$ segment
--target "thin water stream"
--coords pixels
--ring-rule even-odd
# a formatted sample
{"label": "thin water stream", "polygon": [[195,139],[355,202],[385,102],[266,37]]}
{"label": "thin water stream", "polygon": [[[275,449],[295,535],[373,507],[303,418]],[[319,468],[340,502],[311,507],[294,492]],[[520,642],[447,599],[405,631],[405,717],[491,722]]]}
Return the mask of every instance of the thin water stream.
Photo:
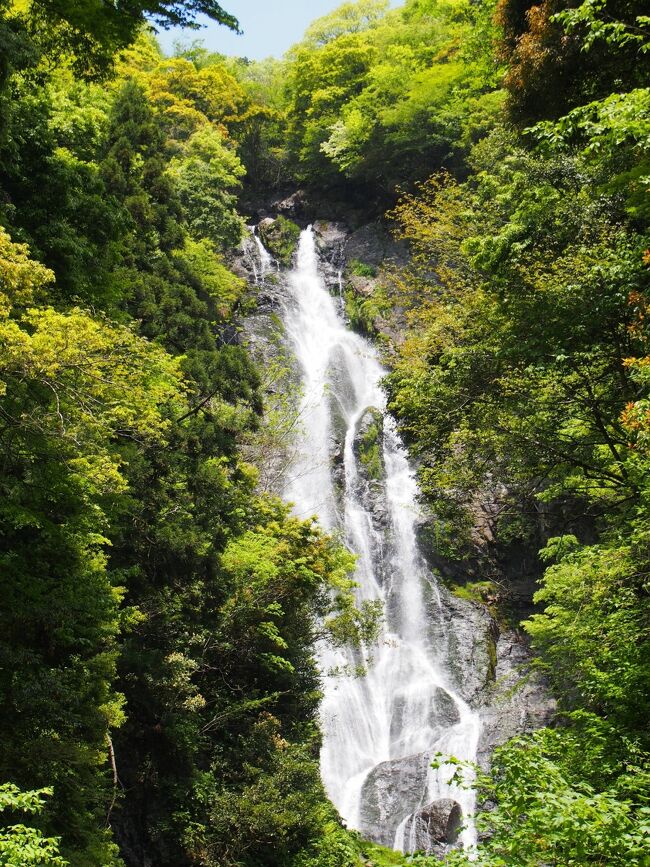
{"label": "thin water stream", "polygon": [[[433,803],[455,801],[469,818],[474,810],[474,792],[448,783],[452,770],[448,765],[434,771],[430,763],[437,752],[474,762],[479,738],[479,717],[457,694],[447,663],[448,645],[443,607],[437,585],[418,548],[416,529],[419,520],[415,479],[391,417],[387,414],[381,381],[386,373],[371,342],[352,332],[343,319],[338,301],[330,295],[320,270],[315,238],[311,227],[301,234],[295,266],[287,276],[287,292],[281,313],[288,341],[301,370],[303,390],[301,413],[305,429],[298,457],[285,484],[284,496],[304,518],[316,513],[325,528],[339,531],[357,557],[358,600],[381,600],[385,618],[377,646],[361,650],[321,650],[320,663],[325,681],[321,715],[324,740],[321,757],[322,778],[329,795],[346,823],[371,839],[407,852],[422,847],[422,809]],[[374,478],[360,459],[360,442],[369,430],[375,434],[379,445]],[[331,671],[354,667],[369,662],[365,676],[333,676]],[[261,278],[272,266],[271,259],[257,237]],[[475,843],[475,829],[467,818],[459,839],[466,846]]]}

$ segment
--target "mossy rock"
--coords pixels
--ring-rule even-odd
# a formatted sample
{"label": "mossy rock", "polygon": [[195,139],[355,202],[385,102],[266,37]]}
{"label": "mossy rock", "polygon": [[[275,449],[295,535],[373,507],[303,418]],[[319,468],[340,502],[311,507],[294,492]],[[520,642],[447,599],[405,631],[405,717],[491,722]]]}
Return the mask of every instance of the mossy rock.
{"label": "mossy rock", "polygon": [[361,465],[361,471],[368,481],[380,481],[384,476],[384,467],[382,443],[383,431],[383,415],[378,409],[371,407],[365,411],[359,422],[355,436],[354,449]]}
{"label": "mossy rock", "polygon": [[260,237],[265,247],[278,262],[285,266],[289,266],[297,246],[301,231],[298,225],[282,216],[273,219],[269,218],[262,220],[258,227]]}
{"label": "mossy rock", "polygon": [[[345,310],[351,328],[359,333],[369,337],[376,337],[380,335],[378,323],[391,313],[391,303],[387,297],[384,287],[374,278],[366,277],[349,278],[344,290]],[[364,290],[358,285],[359,281],[365,284]]]}

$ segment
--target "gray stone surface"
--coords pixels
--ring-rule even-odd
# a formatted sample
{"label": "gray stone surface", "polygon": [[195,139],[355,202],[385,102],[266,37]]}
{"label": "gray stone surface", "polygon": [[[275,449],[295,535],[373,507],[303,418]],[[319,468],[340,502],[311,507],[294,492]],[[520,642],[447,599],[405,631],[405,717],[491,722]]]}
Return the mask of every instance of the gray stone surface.
{"label": "gray stone surface", "polygon": [[494,749],[516,735],[531,732],[550,723],[556,712],[556,703],[545,678],[530,666],[531,654],[525,638],[519,633],[509,630],[499,633],[496,645],[496,664],[494,677],[483,692],[480,709],[482,728],[478,752],[478,763],[485,769],[489,767],[490,758]]}
{"label": "gray stone surface", "polygon": [[420,808],[420,797],[425,785],[429,766],[432,759],[429,754],[424,753],[382,763],[373,769],[366,780],[362,792],[362,800],[363,804],[359,831],[371,840],[385,846],[392,847],[397,828],[404,816]]}
{"label": "gray stone surface", "polygon": [[405,264],[408,260],[408,249],[405,243],[395,240],[383,221],[377,221],[361,227],[350,235],[344,247],[344,253],[348,262],[354,260],[377,267],[386,263]]}
{"label": "gray stone surface", "polygon": [[408,842],[408,848],[410,852],[420,851],[430,854],[440,854],[451,846],[456,843],[463,820],[461,807],[454,799],[439,799],[417,810],[405,825],[405,838]]}

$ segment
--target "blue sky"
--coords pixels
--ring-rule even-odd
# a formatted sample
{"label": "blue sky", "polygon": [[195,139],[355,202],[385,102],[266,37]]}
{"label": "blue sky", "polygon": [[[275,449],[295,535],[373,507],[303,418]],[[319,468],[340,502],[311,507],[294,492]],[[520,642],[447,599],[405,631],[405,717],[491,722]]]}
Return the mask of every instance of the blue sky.
{"label": "blue sky", "polygon": [[[229,55],[244,56],[254,59],[262,59],[269,56],[281,57],[288,48],[300,39],[308,25],[315,19],[337,8],[344,0],[265,0],[222,0],[221,6],[239,19],[244,35],[238,36],[227,29],[204,18],[199,19],[208,26],[197,31],[177,28],[158,32],[158,38],[165,52],[172,53],[174,41],[179,39],[186,41],[201,39],[209,50]],[[391,5],[401,5],[395,0]]]}

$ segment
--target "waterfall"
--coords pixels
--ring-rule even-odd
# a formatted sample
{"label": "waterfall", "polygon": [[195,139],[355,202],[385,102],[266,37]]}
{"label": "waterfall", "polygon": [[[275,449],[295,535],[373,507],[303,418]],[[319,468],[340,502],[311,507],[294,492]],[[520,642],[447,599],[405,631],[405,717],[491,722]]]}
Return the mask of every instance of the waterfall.
{"label": "waterfall", "polygon": [[242,243],[242,250],[245,255],[253,274],[255,285],[263,285],[266,277],[272,270],[274,262],[273,258],[265,247],[255,230],[255,226],[249,225],[248,228],[250,235],[246,235]]}
{"label": "waterfall", "polygon": [[[475,843],[476,835],[470,818],[474,810],[474,792],[449,783],[453,767],[430,768],[436,751],[473,762],[480,732],[478,717],[456,692],[448,666],[448,644],[443,607],[436,583],[417,547],[417,483],[391,417],[386,414],[386,399],[380,383],[386,373],[372,344],[348,328],[320,272],[315,238],[311,227],[301,233],[295,267],[287,276],[287,291],[282,313],[287,339],[301,370],[303,391],[301,411],[304,431],[298,457],[286,481],[284,495],[301,518],[317,514],[323,527],[339,532],[358,558],[356,575],[358,600],[382,600],[384,619],[379,642],[374,648],[319,651],[325,687],[321,715],[324,740],[320,759],[325,790],[347,824],[371,839],[405,852],[424,847],[418,832],[424,822],[418,811],[444,798],[460,804],[465,823],[460,839],[465,847]],[[332,672],[366,663],[365,675],[336,677]]]}

